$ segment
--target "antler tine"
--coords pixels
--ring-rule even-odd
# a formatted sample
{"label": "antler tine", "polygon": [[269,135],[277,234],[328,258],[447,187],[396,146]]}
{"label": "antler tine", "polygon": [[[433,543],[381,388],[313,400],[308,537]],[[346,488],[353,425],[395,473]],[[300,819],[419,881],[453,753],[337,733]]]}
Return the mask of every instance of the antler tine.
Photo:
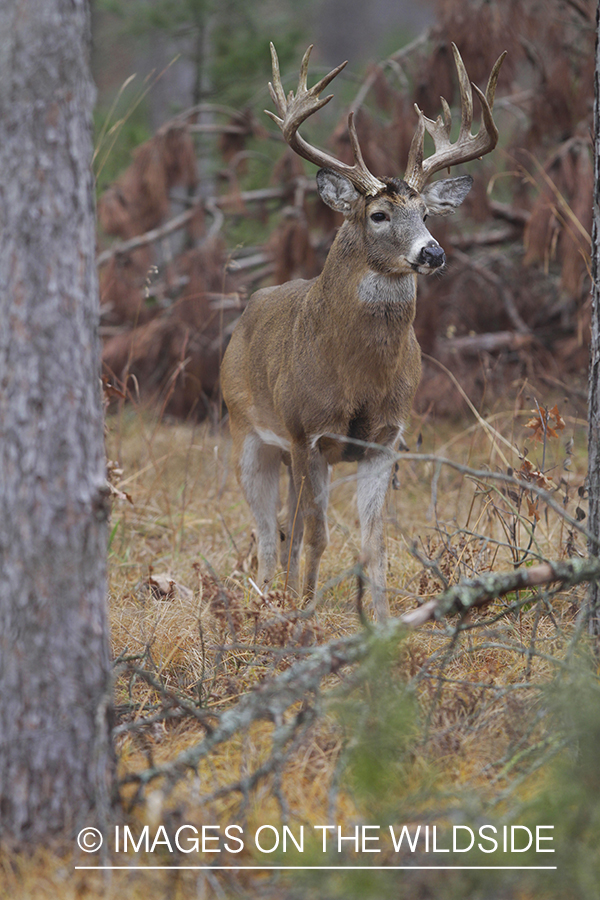
{"label": "antler tine", "polygon": [[[504,50],[494,65],[490,74],[486,91],[486,97],[490,110],[493,108],[494,100],[500,69],[508,51]],[[480,90],[474,85],[475,89],[478,91]]]}
{"label": "antler tine", "polygon": [[356,164],[367,171],[362,154],[354,121],[354,111],[350,111],[348,117],[348,128],[352,152]]}
{"label": "antler tine", "polygon": [[424,142],[425,126],[423,113],[415,102],[414,107],[418,117],[418,122],[411,142],[404,180],[411,186],[418,190],[423,186],[421,180],[422,176],[424,153]]}
{"label": "antler tine", "polygon": [[[298,94],[302,91],[307,91],[307,85],[308,65],[311,53],[314,46],[312,43],[304,53],[301,63],[299,77]],[[271,41],[271,46],[274,50],[274,46]]]}
{"label": "antler tine", "polygon": [[473,102],[471,84],[463,61],[460,53],[455,43],[451,43],[459,84],[461,104],[461,124],[458,141],[459,142],[467,136],[471,134],[471,129],[473,117]]}
{"label": "antler tine", "polygon": [[484,127],[489,131],[498,132],[493,121],[492,114],[500,68],[507,54],[506,49],[500,56],[494,65],[489,77],[485,95],[481,91],[474,83],[473,86],[479,98],[482,109],[482,119]]}
{"label": "antler tine", "polygon": [[[452,119],[448,103],[441,97],[444,117],[438,116],[435,121],[428,119],[415,104],[419,120],[411,145],[405,180],[417,190],[421,190],[434,173],[445,168],[480,157],[494,149],[498,139],[498,131],[493,120],[492,111],[499,72],[506,53],[502,53],[492,68],[485,95],[475,84],[471,85],[461,55],[453,42],[452,47],[459,83],[461,102],[461,125],[459,135],[456,142],[452,145],[450,137]],[[473,99],[471,87],[475,90],[481,105],[481,125],[476,135],[471,134],[473,115]],[[433,155],[427,159],[423,160],[423,139],[425,129],[433,138],[435,150]]]}
{"label": "antler tine", "polygon": [[[303,57],[301,64],[299,79],[298,93],[308,92],[315,96],[319,96],[322,92],[337,75],[344,69],[348,62],[347,60],[337,66],[320,80],[311,90],[307,88],[308,65],[311,53],[314,46],[311,44],[307,49]],[[330,95],[326,100],[329,101],[334,95]]]}
{"label": "antler tine", "polygon": [[299,155],[321,167],[327,167],[347,177],[361,193],[369,195],[378,193],[385,187],[384,183],[373,176],[366,167],[360,149],[351,112],[348,120],[351,144],[355,161],[353,166],[349,166],[323,151],[312,146],[302,138],[298,132],[300,125],[311,115],[320,109],[332,99],[333,94],[321,99],[321,93],[346,65],[347,61],[337,66],[310,89],[307,85],[308,65],[313,44],[309,46],[303,57],[300,68],[298,87],[295,95],[291,90],[286,98],[281,79],[278,57],[274,46],[271,42],[273,82],[269,84],[269,89],[279,116],[265,109],[266,114],[279,126],[288,145]]}
{"label": "antler tine", "polygon": [[[273,82],[268,82],[269,91],[278,111],[283,116],[286,104],[286,99],[282,84],[278,57],[273,43],[271,41],[270,48],[272,64]],[[268,115],[277,120],[272,113],[266,111]]]}

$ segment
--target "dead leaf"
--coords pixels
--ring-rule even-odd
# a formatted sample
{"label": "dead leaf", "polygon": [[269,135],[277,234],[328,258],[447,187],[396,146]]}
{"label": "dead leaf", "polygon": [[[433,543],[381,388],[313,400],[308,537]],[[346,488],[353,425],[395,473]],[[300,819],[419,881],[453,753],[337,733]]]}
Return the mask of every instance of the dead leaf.
{"label": "dead leaf", "polygon": [[[547,437],[558,438],[558,431],[564,430],[565,424],[560,414],[556,404],[550,412],[544,408],[532,410],[535,414],[533,418],[529,419],[525,426],[533,430],[533,436],[534,440],[542,442]],[[553,424],[550,424],[550,420],[553,420]]]}
{"label": "dead leaf", "polygon": [[152,573],[148,578],[147,583],[155,597],[162,600],[172,600],[178,597],[181,599],[191,599],[193,596],[193,592],[185,586],[177,582],[167,573],[156,574]]}

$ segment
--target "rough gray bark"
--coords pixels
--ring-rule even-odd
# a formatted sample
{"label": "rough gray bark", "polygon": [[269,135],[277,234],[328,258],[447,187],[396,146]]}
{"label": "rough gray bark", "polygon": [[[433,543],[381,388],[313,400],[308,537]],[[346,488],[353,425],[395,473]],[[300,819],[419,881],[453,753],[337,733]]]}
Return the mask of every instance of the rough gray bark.
{"label": "rough gray bark", "polygon": [[[592,306],[588,406],[588,477],[589,505],[588,530],[598,538],[600,534],[600,285],[599,281],[600,277],[600,2],[597,8],[596,26],[597,30],[596,47],[594,122],[594,186],[593,209],[592,254]],[[590,631],[600,637],[600,589],[597,581],[590,585]],[[598,548],[590,540],[588,547],[590,555],[598,555]]]}
{"label": "rough gray bark", "polygon": [[101,826],[108,807],[114,765],[110,741],[110,663],[105,592],[106,522],[105,476],[97,330],[98,300],[95,254],[94,192],[91,171],[91,111],[95,94],[89,72],[89,12],[86,0],[21,0],[0,5],[0,837],[19,841],[44,839],[51,833],[87,824]]}

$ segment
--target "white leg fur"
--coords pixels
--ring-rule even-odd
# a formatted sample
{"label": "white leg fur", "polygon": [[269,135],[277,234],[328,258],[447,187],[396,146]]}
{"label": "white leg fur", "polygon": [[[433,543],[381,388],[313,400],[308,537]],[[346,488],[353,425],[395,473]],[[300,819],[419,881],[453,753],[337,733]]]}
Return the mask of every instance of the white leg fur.
{"label": "white leg fur", "polygon": [[281,545],[281,554],[280,561],[282,569],[287,575],[287,583],[289,590],[297,594],[299,590],[299,564],[304,528],[304,522],[301,504],[298,503],[298,497],[295,487],[291,466],[288,471],[288,480],[289,484],[287,506],[287,518],[285,524],[285,540]]}
{"label": "white leg fur", "polygon": [[326,513],[329,493],[330,466],[316,449],[311,449],[303,445],[292,446],[291,459],[296,496],[300,497],[299,503],[302,514],[304,529],[304,540],[306,563],[304,590],[305,596],[313,596],[317,585],[320,560],[328,541],[328,533]]}
{"label": "white leg fur", "polygon": [[357,502],[361,528],[362,548],[366,557],[371,584],[371,590],[375,614],[378,621],[384,621],[389,615],[389,603],[386,592],[386,576],[387,560],[383,521],[383,510],[394,461],[385,453],[370,456],[358,463],[357,482]]}
{"label": "white leg fur", "polygon": [[245,438],[239,462],[239,478],[248,503],[254,515],[257,527],[259,568],[258,573],[258,583],[261,588],[272,580],[277,566],[277,551],[278,541],[277,514],[279,503],[279,475],[282,452],[280,448],[266,443],[255,433],[251,432]]}

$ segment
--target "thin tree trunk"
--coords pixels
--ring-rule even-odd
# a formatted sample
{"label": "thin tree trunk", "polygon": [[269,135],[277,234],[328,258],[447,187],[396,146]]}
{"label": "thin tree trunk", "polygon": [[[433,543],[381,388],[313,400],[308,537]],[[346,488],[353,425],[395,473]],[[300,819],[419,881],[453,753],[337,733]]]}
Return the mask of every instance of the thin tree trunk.
{"label": "thin tree trunk", "polygon": [[0,836],[20,841],[45,839],[52,833],[85,825],[103,826],[108,810],[113,770],[110,736],[110,664],[106,604],[106,504],[101,400],[99,387],[98,296],[95,257],[94,187],[91,172],[91,112],[95,95],[89,72],[89,12],[87,0],[21,0],[0,5]]}
{"label": "thin tree trunk", "polygon": [[[597,7],[596,28],[596,53],[594,119],[594,184],[592,250],[592,307],[588,407],[588,475],[589,509],[588,528],[593,535],[600,539],[600,2]],[[600,594],[598,582],[590,584],[589,600],[590,604],[590,631],[600,637]],[[594,546],[590,540],[588,550],[591,555],[598,555],[598,545]]]}

